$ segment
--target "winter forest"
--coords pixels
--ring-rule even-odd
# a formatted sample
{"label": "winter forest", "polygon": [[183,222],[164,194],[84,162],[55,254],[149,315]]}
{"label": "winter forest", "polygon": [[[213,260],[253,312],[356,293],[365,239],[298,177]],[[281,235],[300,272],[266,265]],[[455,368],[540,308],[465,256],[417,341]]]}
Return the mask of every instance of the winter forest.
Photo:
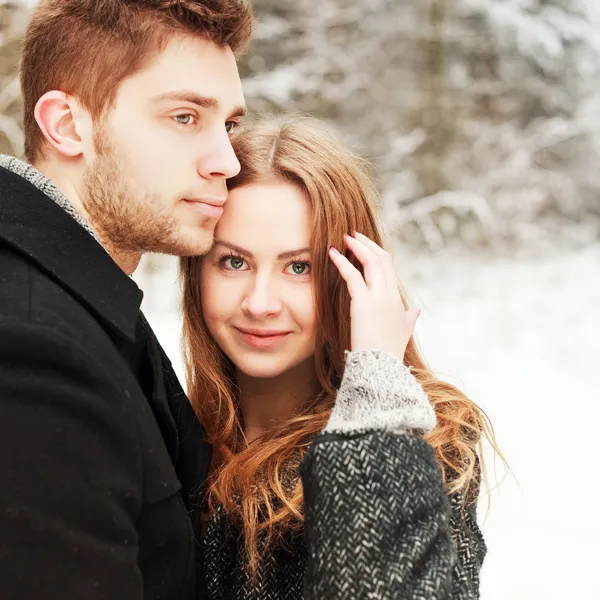
{"label": "winter forest", "polygon": [[[240,66],[250,112],[303,112],[324,119],[371,163],[382,195],[381,211],[401,277],[423,315],[416,334],[427,358],[436,372],[461,387],[488,412],[509,469],[487,452],[489,492],[481,494],[480,517],[489,552],[482,573],[483,600],[547,600],[600,598],[595,560],[598,556],[595,484],[590,477],[600,450],[595,424],[600,417],[600,334],[600,0],[253,0],[259,24],[254,44]],[[19,156],[23,149],[17,63],[21,35],[33,2],[0,1],[0,151]],[[134,277],[145,292],[144,309],[183,379],[179,342],[179,292],[175,262],[168,257],[147,256]]]}

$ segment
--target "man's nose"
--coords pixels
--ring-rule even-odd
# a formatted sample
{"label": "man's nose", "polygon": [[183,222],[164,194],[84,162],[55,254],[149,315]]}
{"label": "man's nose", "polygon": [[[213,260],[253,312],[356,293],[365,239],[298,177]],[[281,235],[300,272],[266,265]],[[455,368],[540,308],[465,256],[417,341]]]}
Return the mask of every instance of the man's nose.
{"label": "man's nose", "polygon": [[236,176],[240,171],[241,167],[233,149],[230,138],[227,132],[223,128],[223,132],[214,136],[200,161],[198,165],[198,172],[204,179],[221,178],[228,179]]}

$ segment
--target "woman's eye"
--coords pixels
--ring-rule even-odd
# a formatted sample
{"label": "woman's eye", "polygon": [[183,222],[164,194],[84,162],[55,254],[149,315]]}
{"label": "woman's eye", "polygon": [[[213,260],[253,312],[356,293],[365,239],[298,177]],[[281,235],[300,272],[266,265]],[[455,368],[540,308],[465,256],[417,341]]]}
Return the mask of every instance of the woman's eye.
{"label": "woman's eye", "polygon": [[195,118],[192,114],[179,114],[181,115],[176,115],[173,117],[176,122],[182,125],[189,125],[193,123]]}
{"label": "woman's eye", "polygon": [[242,258],[236,257],[228,257],[223,260],[223,263],[227,269],[232,270],[241,270],[244,266],[245,262]]}
{"label": "woman's eye", "polygon": [[288,269],[290,269],[291,274],[298,275],[307,275],[310,271],[310,264],[306,262],[294,262],[289,265]]}

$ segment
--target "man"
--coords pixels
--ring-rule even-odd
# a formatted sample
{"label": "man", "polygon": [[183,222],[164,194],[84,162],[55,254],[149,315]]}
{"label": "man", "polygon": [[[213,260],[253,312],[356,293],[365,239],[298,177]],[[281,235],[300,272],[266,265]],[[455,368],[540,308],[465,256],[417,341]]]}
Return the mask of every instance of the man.
{"label": "man", "polygon": [[252,13],[243,0],[41,0],[25,35],[21,64],[27,163],[8,157],[0,158],[0,436],[4,444],[0,460],[0,599],[189,600],[203,594],[201,568],[195,551],[199,522],[196,502],[210,463],[210,449],[167,360],[139,310],[142,294],[130,277],[144,252],[150,251],[195,256],[208,251],[226,196],[226,179],[239,173],[239,164],[230,145],[230,136],[245,109],[236,62],[251,36]]}

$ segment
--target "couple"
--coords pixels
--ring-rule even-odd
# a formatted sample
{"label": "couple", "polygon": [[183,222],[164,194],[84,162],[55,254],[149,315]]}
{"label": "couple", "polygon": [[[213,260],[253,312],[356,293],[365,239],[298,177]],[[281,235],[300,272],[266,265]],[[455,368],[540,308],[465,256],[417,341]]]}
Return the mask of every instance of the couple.
{"label": "couple", "polygon": [[[0,460],[0,599],[171,600],[238,598],[382,598],[477,599],[479,572],[486,550],[474,514],[481,473],[476,448],[486,423],[480,410],[458,390],[434,377],[424,363],[411,336],[418,314],[400,293],[391,257],[384,251],[374,209],[375,192],[362,164],[313,120],[292,117],[264,120],[237,134],[245,108],[236,62],[251,37],[253,15],[243,0],[41,0],[26,33],[21,64],[27,162],[4,156],[0,160],[0,427],[5,449]],[[140,311],[141,293],[130,276],[147,250],[181,256],[184,329],[189,398],[185,397],[169,362]]]}

